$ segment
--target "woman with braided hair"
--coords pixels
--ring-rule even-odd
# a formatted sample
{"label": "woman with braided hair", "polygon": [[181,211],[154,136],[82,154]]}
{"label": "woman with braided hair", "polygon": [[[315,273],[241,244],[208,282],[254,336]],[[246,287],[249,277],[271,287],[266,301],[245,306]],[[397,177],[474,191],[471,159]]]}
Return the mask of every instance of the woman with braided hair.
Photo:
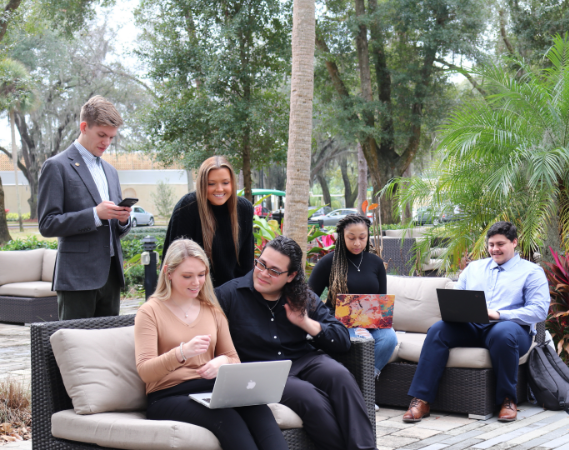
{"label": "woman with braided hair", "polygon": [[[386,294],[387,277],[385,267],[381,258],[369,252],[369,233],[370,221],[364,216],[357,214],[349,214],[337,223],[337,235],[335,251],[323,257],[316,265],[313,270],[308,283],[311,288],[319,297],[328,286],[327,306],[331,309],[332,314],[335,314],[336,295],[341,294]],[[368,329],[355,328],[349,329],[350,337],[361,337],[370,334],[375,341],[375,375],[379,374],[390,358],[397,344],[397,339],[393,329]]]}

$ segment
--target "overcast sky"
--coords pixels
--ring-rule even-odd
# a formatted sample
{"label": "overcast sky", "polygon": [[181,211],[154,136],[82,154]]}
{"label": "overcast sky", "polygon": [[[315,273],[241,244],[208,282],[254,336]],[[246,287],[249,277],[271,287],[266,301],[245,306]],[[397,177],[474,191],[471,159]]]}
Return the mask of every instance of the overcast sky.
{"label": "overcast sky", "polygon": [[[138,3],[138,0],[119,0],[114,7],[99,11],[102,15],[109,9],[108,20],[109,26],[117,31],[117,40],[115,44],[116,53],[115,58],[120,58],[125,66],[129,66],[136,65],[137,60],[129,56],[129,52],[133,51],[138,31],[134,23],[133,12]],[[0,115],[0,145],[11,150],[11,136],[9,123],[7,114]],[[16,144],[20,147],[20,137],[16,128]]]}

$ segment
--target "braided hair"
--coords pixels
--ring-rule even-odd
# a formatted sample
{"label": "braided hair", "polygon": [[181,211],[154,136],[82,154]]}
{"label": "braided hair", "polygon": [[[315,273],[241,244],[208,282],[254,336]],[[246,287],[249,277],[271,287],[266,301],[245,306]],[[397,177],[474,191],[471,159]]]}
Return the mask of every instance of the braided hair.
{"label": "braided hair", "polygon": [[309,291],[302,265],[302,251],[300,246],[293,239],[280,235],[267,243],[265,248],[269,247],[277,251],[283,255],[289,257],[290,261],[288,269],[288,273],[297,272],[293,280],[285,285],[283,289],[283,294],[292,308],[304,315],[307,309],[311,297]]}
{"label": "braided hair", "polygon": [[344,232],[347,227],[354,224],[364,224],[368,229],[368,234],[367,243],[364,251],[368,252],[370,247],[369,230],[371,223],[367,217],[359,214],[350,214],[341,219],[336,226],[337,236],[332,266],[329,281],[329,288],[327,302],[335,308],[336,302],[336,296],[339,294],[348,294],[348,289],[347,285],[348,263],[347,255],[349,252],[346,246]]}

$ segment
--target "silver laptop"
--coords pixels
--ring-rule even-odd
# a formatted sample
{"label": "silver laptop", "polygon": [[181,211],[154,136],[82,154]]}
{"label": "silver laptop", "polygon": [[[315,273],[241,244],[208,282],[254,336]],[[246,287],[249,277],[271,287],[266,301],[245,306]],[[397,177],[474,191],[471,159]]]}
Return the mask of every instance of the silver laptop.
{"label": "silver laptop", "polygon": [[280,402],[291,365],[291,359],[282,361],[257,362],[236,364],[228,364],[220,366],[214,386],[213,392],[205,393],[189,394],[191,399],[211,409],[238,407],[272,403]]}

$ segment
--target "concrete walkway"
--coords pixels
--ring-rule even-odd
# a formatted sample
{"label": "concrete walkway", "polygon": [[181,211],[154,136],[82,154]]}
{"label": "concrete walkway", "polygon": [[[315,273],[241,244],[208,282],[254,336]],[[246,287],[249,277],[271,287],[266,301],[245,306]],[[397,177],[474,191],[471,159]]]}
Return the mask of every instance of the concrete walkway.
{"label": "concrete walkway", "polygon": [[[494,417],[486,421],[468,419],[466,415],[446,414],[434,412],[430,417],[417,424],[406,424],[401,421],[405,409],[381,408],[377,415],[377,445],[379,450],[443,450],[462,450],[467,448],[497,450],[511,449],[516,450],[569,450],[569,416],[565,412],[547,411],[527,403],[519,405],[518,421],[510,423],[499,423]],[[11,377],[29,386],[31,377],[30,364],[30,344],[29,327],[4,324],[0,324],[0,379]],[[131,314],[135,313],[143,299],[134,299],[121,302],[121,314]],[[32,440],[7,444],[1,447],[7,449],[32,450]]]}

